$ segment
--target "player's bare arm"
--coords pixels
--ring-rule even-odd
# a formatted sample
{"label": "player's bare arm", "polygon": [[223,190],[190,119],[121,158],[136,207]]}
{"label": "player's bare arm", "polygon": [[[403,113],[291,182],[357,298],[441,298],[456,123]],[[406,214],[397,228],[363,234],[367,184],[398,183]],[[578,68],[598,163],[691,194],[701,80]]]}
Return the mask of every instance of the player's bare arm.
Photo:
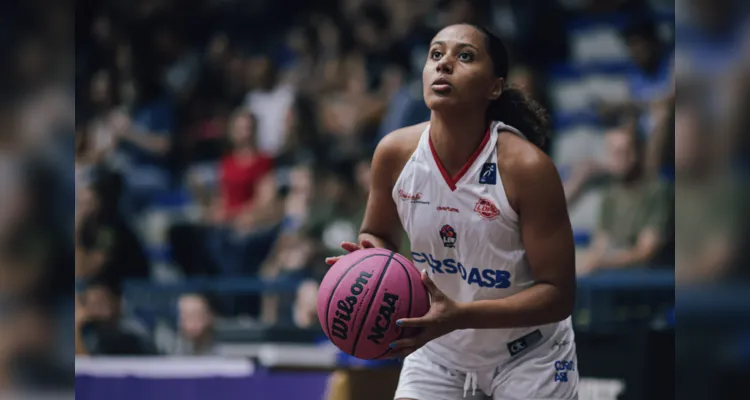
{"label": "player's bare arm", "polygon": [[[428,123],[426,122],[393,131],[382,139],[377,146],[373,156],[371,168],[372,179],[365,214],[358,239],[360,243],[344,242],[341,246],[346,252],[352,252],[364,248],[385,248],[397,252],[402,233],[402,227],[392,195],[392,191],[401,171],[416,148],[421,134]],[[342,257],[341,256],[327,258],[325,263],[332,265]]]}
{"label": "player's bare arm", "polygon": [[397,180],[402,169],[417,146],[420,136],[428,123],[423,123],[394,131],[382,139],[375,151],[372,162],[372,181],[364,219],[360,230],[359,241],[369,240],[377,247],[386,248],[398,252],[398,244],[401,240],[402,230],[401,224],[392,195],[394,185]]}

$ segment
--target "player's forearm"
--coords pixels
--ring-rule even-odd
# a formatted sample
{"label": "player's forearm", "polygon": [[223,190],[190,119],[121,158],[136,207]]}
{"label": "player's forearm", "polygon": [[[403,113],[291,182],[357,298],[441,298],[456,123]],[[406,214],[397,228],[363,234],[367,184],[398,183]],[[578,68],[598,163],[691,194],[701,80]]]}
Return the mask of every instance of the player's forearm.
{"label": "player's forearm", "polygon": [[547,324],[563,320],[572,314],[574,303],[574,290],[563,290],[549,283],[539,283],[510,297],[501,299],[474,301],[460,304],[459,329],[498,329],[528,327]]}

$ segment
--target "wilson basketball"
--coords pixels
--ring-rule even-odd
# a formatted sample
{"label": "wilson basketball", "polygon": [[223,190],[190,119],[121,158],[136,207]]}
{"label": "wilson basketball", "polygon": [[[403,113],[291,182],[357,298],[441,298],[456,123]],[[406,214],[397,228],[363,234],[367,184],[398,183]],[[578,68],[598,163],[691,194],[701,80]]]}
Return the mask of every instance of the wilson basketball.
{"label": "wilson basketball", "polygon": [[413,335],[414,332],[397,326],[396,321],[402,318],[422,317],[429,309],[429,295],[421,280],[420,272],[410,261],[401,255],[384,249],[364,249],[346,255],[333,265],[327,273],[320,286],[317,303],[318,317],[322,327],[327,336],[339,349],[348,354],[361,359],[382,359],[392,357],[389,344],[393,341]]}

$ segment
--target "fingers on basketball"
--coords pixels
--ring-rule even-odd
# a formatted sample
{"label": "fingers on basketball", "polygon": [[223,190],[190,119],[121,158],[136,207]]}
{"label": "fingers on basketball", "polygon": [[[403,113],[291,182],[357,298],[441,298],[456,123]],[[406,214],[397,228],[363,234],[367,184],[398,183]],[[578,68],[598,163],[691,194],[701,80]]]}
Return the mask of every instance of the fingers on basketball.
{"label": "fingers on basketball", "polygon": [[326,264],[327,264],[330,266],[334,265],[334,264],[342,258],[342,256],[338,256],[334,257],[329,257],[325,259]]}
{"label": "fingers on basketball", "polygon": [[343,249],[348,252],[353,252],[361,249],[362,248],[358,245],[354,243],[350,242],[342,242],[341,247]]}

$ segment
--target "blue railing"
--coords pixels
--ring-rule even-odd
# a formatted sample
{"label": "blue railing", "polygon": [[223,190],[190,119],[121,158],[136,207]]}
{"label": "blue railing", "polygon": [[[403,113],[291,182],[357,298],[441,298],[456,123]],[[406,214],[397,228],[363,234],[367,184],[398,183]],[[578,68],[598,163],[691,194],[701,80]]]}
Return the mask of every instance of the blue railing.
{"label": "blue railing", "polygon": [[[660,325],[665,327],[671,325],[674,306],[674,277],[673,270],[630,269],[618,271],[606,271],[578,278],[577,305],[573,317],[578,330],[614,331],[653,325],[655,321],[662,321]],[[173,315],[176,298],[182,293],[195,292],[207,292],[234,295],[261,293],[295,293],[300,282],[295,280],[276,281],[253,278],[234,278],[208,277],[206,278],[192,278],[173,283],[158,283],[150,281],[130,281],[125,284],[125,297],[132,308],[153,315]]]}

